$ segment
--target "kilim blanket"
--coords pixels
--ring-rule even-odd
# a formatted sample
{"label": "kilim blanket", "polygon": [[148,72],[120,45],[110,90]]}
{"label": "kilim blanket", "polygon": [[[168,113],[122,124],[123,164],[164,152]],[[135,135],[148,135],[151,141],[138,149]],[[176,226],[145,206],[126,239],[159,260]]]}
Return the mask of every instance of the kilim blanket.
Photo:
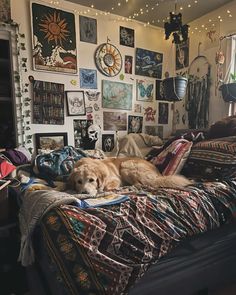
{"label": "kilim blanket", "polygon": [[[215,182],[199,183],[184,189],[160,189],[156,191],[129,191],[116,202],[105,202],[81,207],[75,204],[71,205],[61,205],[53,208],[44,215],[40,223],[43,238],[44,250],[50,258],[52,267],[46,270],[56,278],[63,294],[81,294],[85,295],[110,294],[114,295],[128,294],[129,290],[151,265],[155,263],[162,257],[166,255],[184,239],[216,228],[222,224],[230,221],[236,214],[236,181],[225,181],[223,182]],[[109,200],[109,195],[104,198]]]}

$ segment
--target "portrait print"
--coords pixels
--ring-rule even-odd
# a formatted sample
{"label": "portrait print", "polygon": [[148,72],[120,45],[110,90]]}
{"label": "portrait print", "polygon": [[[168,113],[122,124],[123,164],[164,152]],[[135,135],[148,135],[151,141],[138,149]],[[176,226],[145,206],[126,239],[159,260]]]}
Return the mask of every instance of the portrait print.
{"label": "portrait print", "polygon": [[133,57],[131,56],[125,55],[125,65],[124,63],[125,73],[128,74],[132,74],[133,61]]}
{"label": "portrait print", "polygon": [[97,20],[95,19],[79,15],[80,35],[80,41],[90,43],[97,44]]}

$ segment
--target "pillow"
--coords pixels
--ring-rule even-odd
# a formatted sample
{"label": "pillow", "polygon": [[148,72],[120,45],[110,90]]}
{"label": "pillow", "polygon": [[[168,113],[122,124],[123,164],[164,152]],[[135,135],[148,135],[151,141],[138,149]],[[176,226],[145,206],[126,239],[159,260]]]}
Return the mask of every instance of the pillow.
{"label": "pillow", "polygon": [[171,144],[155,157],[149,162],[152,162],[162,174],[163,175],[171,175],[180,173],[187,159],[192,147],[193,143],[187,140],[183,139],[178,139],[174,141]]}
{"label": "pillow", "polygon": [[231,137],[227,137],[202,141],[197,143],[193,145],[191,152],[187,161],[183,168],[182,173],[187,176],[190,177],[200,178],[212,180],[225,178],[226,177],[233,177],[236,173],[236,135]]}

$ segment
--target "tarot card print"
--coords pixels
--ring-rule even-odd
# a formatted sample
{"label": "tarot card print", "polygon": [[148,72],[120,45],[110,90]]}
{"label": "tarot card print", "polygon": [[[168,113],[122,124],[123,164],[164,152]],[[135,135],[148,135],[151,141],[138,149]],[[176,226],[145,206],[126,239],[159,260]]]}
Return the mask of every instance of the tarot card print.
{"label": "tarot card print", "polygon": [[159,113],[158,119],[158,123],[161,124],[168,124],[169,110],[169,104],[167,103],[159,103],[159,110],[158,115]]}
{"label": "tarot card print", "polygon": [[132,115],[128,116],[128,133],[142,133],[143,119],[143,117],[139,116],[130,116]]}
{"label": "tarot card print", "polygon": [[80,31],[80,41],[85,42],[96,44],[97,44],[97,20],[95,19],[79,15]]}
{"label": "tarot card print", "polygon": [[102,137],[102,150],[105,152],[111,152],[114,148],[114,134],[103,134]]}
{"label": "tarot card print", "polygon": [[75,18],[74,14],[47,6],[36,3],[32,3],[32,16],[33,50],[33,62],[35,70],[40,70],[60,72],[71,74],[77,73],[77,59],[76,46],[75,23]]}
{"label": "tarot card print", "polygon": [[130,47],[134,47],[134,30],[132,29],[120,26],[120,45],[122,45]]}
{"label": "tarot card print", "polygon": [[80,68],[80,88],[95,89],[97,89],[97,71],[95,70],[86,69]]}

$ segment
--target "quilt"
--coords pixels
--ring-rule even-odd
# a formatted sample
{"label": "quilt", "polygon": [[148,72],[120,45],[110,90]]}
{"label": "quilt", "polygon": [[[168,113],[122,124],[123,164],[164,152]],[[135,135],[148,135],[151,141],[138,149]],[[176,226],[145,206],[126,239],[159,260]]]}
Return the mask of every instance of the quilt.
{"label": "quilt", "polygon": [[125,189],[104,195],[97,199],[88,199],[70,204],[61,204],[50,209],[43,215],[39,224],[42,235],[44,248],[48,257],[50,267],[46,270],[56,277],[63,294],[81,294],[85,295],[110,294],[114,295],[127,294],[136,281],[142,277],[150,266],[166,255],[184,239],[216,228],[229,221],[236,216],[236,180],[227,180],[220,182],[211,182],[197,183],[184,189],[172,189],[168,188],[151,191],[146,189],[140,190],[133,188]]}

